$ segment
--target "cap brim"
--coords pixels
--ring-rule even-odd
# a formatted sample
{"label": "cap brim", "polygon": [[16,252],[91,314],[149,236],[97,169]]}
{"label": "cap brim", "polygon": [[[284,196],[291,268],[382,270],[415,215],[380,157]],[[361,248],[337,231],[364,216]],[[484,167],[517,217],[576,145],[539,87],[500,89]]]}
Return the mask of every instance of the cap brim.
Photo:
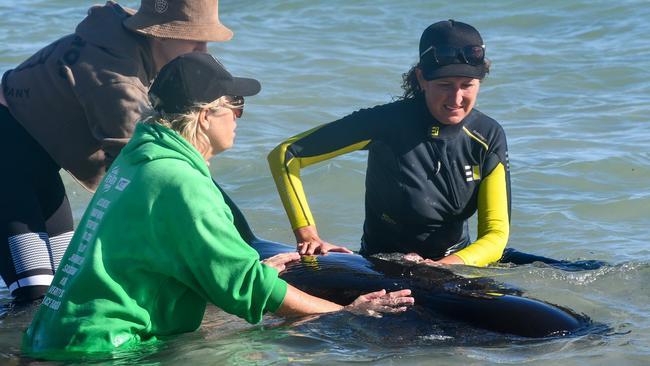
{"label": "cap brim", "polygon": [[431,80],[448,77],[467,77],[481,79],[485,77],[486,66],[482,65],[475,66],[467,64],[458,64],[451,64],[439,67],[430,68],[428,67],[421,67],[423,76],[425,80]]}
{"label": "cap brim", "polygon": [[249,78],[233,77],[232,83],[227,89],[228,95],[235,96],[252,96],[258,94],[261,90],[261,84],[255,79]]}

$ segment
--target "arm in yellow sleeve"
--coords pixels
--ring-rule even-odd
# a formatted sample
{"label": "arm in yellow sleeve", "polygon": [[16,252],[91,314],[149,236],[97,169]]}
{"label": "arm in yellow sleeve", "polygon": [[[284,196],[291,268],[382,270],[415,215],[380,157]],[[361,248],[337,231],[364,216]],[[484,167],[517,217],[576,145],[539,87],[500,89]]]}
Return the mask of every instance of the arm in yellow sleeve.
{"label": "arm in yellow sleeve", "polygon": [[455,253],[454,254],[462,259],[466,265],[481,266],[485,266],[500,259],[507,243],[509,235],[509,224],[508,201],[506,174],[504,167],[500,162],[491,173],[484,179],[479,188],[478,199],[478,239],[467,247]]}
{"label": "arm in yellow sleeve", "polygon": [[307,166],[353,151],[364,148],[370,140],[361,141],[332,151],[324,146],[317,153],[309,156],[302,156],[293,150],[292,146],[308,135],[312,137],[324,126],[320,126],[290,138],[280,144],[270,152],[267,159],[279,194],[293,230],[306,226],[315,225],[300,178],[300,169]]}

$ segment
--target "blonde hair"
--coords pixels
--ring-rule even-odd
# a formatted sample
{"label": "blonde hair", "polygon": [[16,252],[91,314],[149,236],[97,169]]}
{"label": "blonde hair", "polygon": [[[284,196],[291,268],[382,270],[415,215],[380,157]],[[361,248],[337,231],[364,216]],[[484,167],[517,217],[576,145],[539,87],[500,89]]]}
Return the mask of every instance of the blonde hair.
{"label": "blonde hair", "polygon": [[[244,105],[233,105],[228,96],[223,96],[218,99],[209,103],[199,103],[189,108],[183,113],[167,113],[152,108],[143,114],[142,123],[153,125],[161,125],[171,129],[178,133],[192,145],[203,155],[209,150],[210,141],[208,137],[205,133],[199,126],[199,115],[201,111],[205,109],[208,113],[211,111],[218,111],[222,109],[240,108]],[[156,100],[151,100],[153,105],[158,104]],[[155,98],[154,95],[149,97]]]}

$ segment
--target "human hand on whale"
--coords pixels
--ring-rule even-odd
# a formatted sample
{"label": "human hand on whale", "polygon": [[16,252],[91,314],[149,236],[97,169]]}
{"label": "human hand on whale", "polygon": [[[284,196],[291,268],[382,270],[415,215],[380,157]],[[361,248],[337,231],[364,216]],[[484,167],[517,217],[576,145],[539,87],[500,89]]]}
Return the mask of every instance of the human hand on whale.
{"label": "human hand on whale", "polygon": [[297,252],[289,252],[285,253],[281,253],[265,259],[261,261],[263,263],[275,269],[280,273],[285,270],[288,263],[300,260],[301,255]]}
{"label": "human hand on whale", "polygon": [[414,262],[418,264],[422,264],[432,266],[438,266],[456,264],[464,264],[464,262],[457,256],[453,254],[436,260],[425,258],[416,253],[412,252],[410,253],[404,254],[402,258],[407,261]]}
{"label": "human hand on whale", "polygon": [[326,254],[329,252],[337,252],[350,254],[354,251],[344,247],[334,245],[323,240],[319,236],[316,227],[313,225],[302,227],[294,230],[294,234],[297,242],[297,251],[302,255]]}
{"label": "human hand on whale", "polygon": [[[361,295],[348,305],[338,308],[339,311],[344,310],[359,315],[378,317],[382,317],[382,314],[387,314],[398,313],[406,311],[408,307],[414,304],[414,299],[411,295],[411,289],[404,289],[387,293],[385,289]],[[278,254],[263,260],[261,262],[275,269],[280,273],[286,269],[287,264],[299,260],[301,256],[296,252],[287,252]]]}
{"label": "human hand on whale", "polygon": [[345,310],[355,314],[375,317],[380,318],[383,314],[398,313],[406,311],[408,307],[414,304],[414,299],[411,295],[411,290],[407,289],[387,293],[383,288],[382,290],[362,295],[357,298],[349,305],[344,307]]}

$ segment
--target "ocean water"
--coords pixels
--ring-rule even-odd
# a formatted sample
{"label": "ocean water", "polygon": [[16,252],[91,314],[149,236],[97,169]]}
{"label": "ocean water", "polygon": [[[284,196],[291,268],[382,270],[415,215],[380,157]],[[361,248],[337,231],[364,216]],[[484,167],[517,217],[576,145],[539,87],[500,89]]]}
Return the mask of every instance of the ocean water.
{"label": "ocean water", "polygon": [[[416,62],[418,40],[423,29],[434,21],[452,18],[473,24],[481,31],[494,67],[482,86],[477,108],[501,122],[508,136],[513,195],[510,245],[525,251],[563,259],[599,259],[611,264],[593,271],[567,272],[535,264],[513,268],[457,269],[460,273],[491,276],[526,290],[527,295],[574,309],[609,327],[607,331],[534,342],[468,342],[431,331],[409,333],[395,341],[400,330],[340,314],[289,326],[271,317],[259,325],[251,325],[211,307],[199,331],[165,340],[155,348],[117,357],[98,364],[347,364],[351,363],[480,365],[484,364],[643,365],[650,363],[650,251],[648,240],[650,221],[650,33],[650,4],[647,0],[595,1],[430,1],[344,0],[220,1],[221,20],[236,33],[229,43],[211,43],[209,49],[235,74],[259,78],[263,85],[262,93],[247,100],[246,112],[238,127],[236,147],[212,160],[212,174],[241,206],[259,237],[291,244],[292,235],[264,158],[275,145],[289,136],[362,108],[391,101],[400,91],[401,75]],[[322,238],[358,250],[363,216],[363,188],[366,154],[359,151],[303,170],[303,180]],[[10,69],[44,45],[72,31],[93,1],[0,0],[0,72]],[[29,362],[20,355],[20,333],[28,325],[33,309],[0,317],[0,364],[19,364]],[[81,217],[90,196],[66,175],[65,179],[76,219]],[[1,286],[0,303],[8,302],[8,290]],[[136,0],[123,3],[138,8]]]}

